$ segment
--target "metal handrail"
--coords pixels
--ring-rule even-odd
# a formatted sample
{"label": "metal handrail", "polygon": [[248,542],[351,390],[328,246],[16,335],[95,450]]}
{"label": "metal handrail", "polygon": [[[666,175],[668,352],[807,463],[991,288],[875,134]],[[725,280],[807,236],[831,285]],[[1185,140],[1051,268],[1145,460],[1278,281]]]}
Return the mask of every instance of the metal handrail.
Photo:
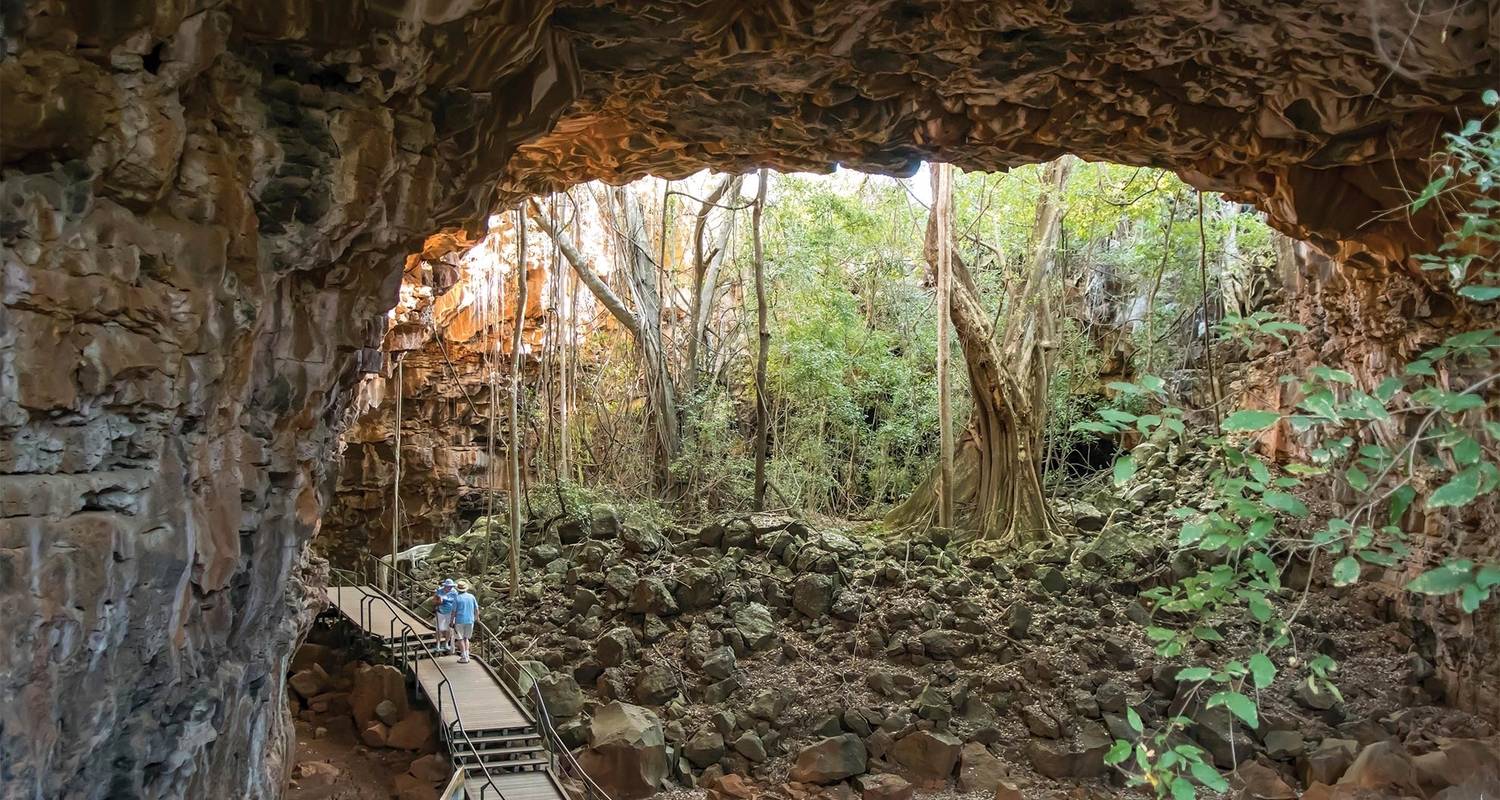
{"label": "metal handrail", "polygon": [[[482,652],[498,652],[503,669],[497,674],[491,671],[514,697],[533,706],[532,711],[555,768],[559,762],[563,764],[563,771],[583,785],[585,795],[588,800],[611,800],[610,796],[589,776],[556,731],[537,682],[537,676],[523,666],[521,662],[496,634],[481,620],[476,619],[476,628],[484,636],[479,641]],[[414,587],[421,584],[418,579],[393,565],[386,565],[406,579],[407,585]],[[530,691],[521,691],[519,676],[523,671],[530,679]],[[515,670],[514,678],[506,674],[509,669]],[[490,665],[482,660],[481,664],[490,670]]]}
{"label": "metal handrail", "polygon": [[[505,800],[505,795],[494,782],[494,777],[480,756],[480,751],[461,723],[461,712],[449,678],[426,641],[417,636],[415,630],[408,624],[403,622],[400,637],[401,644],[399,661],[403,672],[413,671],[407,665],[415,661],[410,656],[412,643],[420,646],[427,656],[428,660],[441,678],[437,687],[437,709],[440,726],[442,720],[443,700],[442,695],[445,688],[452,705],[454,717],[453,723],[442,726],[446,729],[445,742],[452,744],[454,732],[463,738],[485,778],[486,786],[480,790],[480,800],[488,796],[488,791],[493,788],[499,800]],[[387,641],[395,641],[395,626],[399,610],[413,617],[411,612],[385,596],[364,592],[360,602],[360,627],[366,631],[370,630],[367,607],[372,607],[376,599],[392,611]],[[456,770],[457,775],[467,777],[467,768],[460,764]],[[420,685],[419,675],[414,674],[418,684]]]}

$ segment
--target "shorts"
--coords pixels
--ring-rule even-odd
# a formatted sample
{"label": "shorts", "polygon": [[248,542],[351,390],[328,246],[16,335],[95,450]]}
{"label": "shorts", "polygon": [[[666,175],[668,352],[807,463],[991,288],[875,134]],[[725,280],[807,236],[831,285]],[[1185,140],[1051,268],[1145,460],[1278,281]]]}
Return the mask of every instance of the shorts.
{"label": "shorts", "polygon": [[471,639],[474,627],[473,623],[453,623],[456,638],[463,640]]}
{"label": "shorts", "polygon": [[440,613],[436,615],[436,631],[440,633],[445,632],[453,625],[453,614],[449,613]]}

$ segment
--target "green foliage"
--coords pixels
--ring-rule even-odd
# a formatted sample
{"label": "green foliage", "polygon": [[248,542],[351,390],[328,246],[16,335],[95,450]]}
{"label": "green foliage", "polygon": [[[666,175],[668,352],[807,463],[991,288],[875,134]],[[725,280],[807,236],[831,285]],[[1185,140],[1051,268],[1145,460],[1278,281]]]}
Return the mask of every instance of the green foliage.
{"label": "green foliage", "polygon": [[[1369,569],[1425,568],[1405,586],[1410,592],[1453,599],[1466,614],[1474,612],[1500,582],[1500,566],[1455,557],[1436,565],[1415,563],[1402,522],[1420,494],[1427,514],[1454,514],[1500,489],[1500,425],[1485,418],[1485,390],[1500,378],[1500,332],[1483,328],[1454,335],[1414,359],[1400,375],[1364,389],[1349,372],[1318,365],[1282,381],[1295,385],[1300,400],[1293,415],[1250,409],[1235,410],[1218,421],[1222,435],[1201,438],[1220,464],[1210,478],[1215,496],[1201,508],[1180,508],[1179,546],[1203,553],[1207,567],[1173,585],[1152,589],[1141,595],[1177,623],[1144,629],[1162,658],[1198,652],[1200,643],[1224,643],[1226,631],[1235,630],[1244,658],[1187,666],[1177,673],[1178,679],[1210,692],[1207,707],[1223,706],[1246,726],[1257,728],[1260,714],[1253,693],[1269,688],[1281,673],[1296,674],[1311,687],[1341,697],[1331,678],[1338,666],[1325,654],[1301,663],[1288,621],[1302,603],[1286,604],[1287,598],[1308,587],[1283,587],[1280,577],[1292,559],[1331,564],[1330,579],[1338,587],[1357,583]],[[1473,190],[1452,234],[1426,264],[1446,271],[1467,298],[1478,301],[1500,297],[1481,282],[1497,279],[1492,260],[1500,230],[1492,195],[1500,183],[1500,152],[1494,126],[1472,123],[1447,139],[1450,160],[1413,204],[1414,210],[1450,191],[1459,179]],[[1165,746],[1170,735],[1193,722],[1180,718],[1168,721],[1150,738],[1155,747],[1118,740],[1108,758],[1161,797],[1193,797],[1197,786],[1222,792],[1222,777]],[[1254,434],[1283,422],[1314,440],[1309,461],[1275,469],[1253,454]],[[1153,397],[1162,408],[1157,414],[1103,408],[1092,429],[1120,432],[1144,419],[1177,419],[1183,412],[1168,405],[1160,380],[1147,377],[1134,384],[1111,384],[1125,398]],[[1229,317],[1217,328],[1220,336],[1246,343],[1263,336],[1287,344],[1286,334],[1301,329],[1259,312],[1248,317]],[[1322,513],[1316,526],[1309,508],[1290,492],[1314,477],[1357,501],[1341,513]],[[1128,482],[1135,466],[1122,458],[1115,470],[1117,483]],[[1399,440],[1374,435],[1378,427]]]}
{"label": "green foliage", "polygon": [[[1449,234],[1435,253],[1418,257],[1424,269],[1444,272],[1460,295],[1480,303],[1500,299],[1500,270],[1496,261],[1500,245],[1500,134],[1500,113],[1492,112],[1484,118],[1469,120],[1459,132],[1444,134],[1444,157],[1431,180],[1410,204],[1411,211],[1418,211],[1432,204],[1449,216],[1452,223]],[[1482,100],[1490,108],[1500,107],[1500,95],[1489,89]]]}

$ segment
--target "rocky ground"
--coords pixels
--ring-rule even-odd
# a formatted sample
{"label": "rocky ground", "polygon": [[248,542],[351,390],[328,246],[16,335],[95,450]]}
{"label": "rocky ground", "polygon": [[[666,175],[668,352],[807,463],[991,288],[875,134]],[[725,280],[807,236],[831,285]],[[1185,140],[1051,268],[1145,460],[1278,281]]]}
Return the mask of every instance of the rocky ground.
{"label": "rocky ground", "polygon": [[1117,797],[1135,793],[1102,760],[1113,739],[1132,737],[1124,712],[1133,707],[1148,725],[1180,712],[1197,720],[1190,734],[1226,773],[1238,767],[1237,792],[1248,798],[1477,797],[1473,789],[1447,788],[1500,770],[1490,724],[1442,707],[1420,642],[1359,595],[1322,590],[1292,624],[1300,643],[1340,659],[1343,700],[1311,690],[1290,672],[1261,695],[1262,726],[1248,731],[1220,709],[1208,710],[1173,678],[1184,662],[1158,660],[1140,628],[1151,616],[1137,594],[1197,568],[1191,558],[1169,549],[1165,510],[1203,490],[1202,465],[1148,444],[1135,453],[1148,472],[1124,497],[1101,496],[1060,506],[1061,537],[1024,552],[998,555],[951,543],[941,530],[910,538],[817,527],[785,516],[743,515],[693,529],[658,525],[608,506],[526,530],[522,591],[506,599],[505,534],[482,524],[441,544],[424,567],[426,578],[467,577],[476,582],[483,618],[536,673],[560,731],[616,797],[627,800],[662,789],[704,788],[727,798],[773,793],[896,800],[917,792],[976,791],[999,797]]}
{"label": "rocky ground", "polygon": [[392,797],[402,800],[430,800],[453,773],[439,747],[432,712],[410,696],[403,674],[395,667],[379,663],[383,658],[334,627],[315,627],[292,661],[288,702],[296,721],[298,747],[285,800],[357,800]]}

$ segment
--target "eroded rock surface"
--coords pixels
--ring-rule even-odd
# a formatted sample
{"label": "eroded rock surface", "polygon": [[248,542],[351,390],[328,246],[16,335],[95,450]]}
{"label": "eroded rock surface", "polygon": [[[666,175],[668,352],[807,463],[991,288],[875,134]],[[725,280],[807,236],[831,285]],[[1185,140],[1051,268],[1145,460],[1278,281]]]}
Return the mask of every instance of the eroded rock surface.
{"label": "eroded rock surface", "polygon": [[0,665],[0,772],[27,797],[275,796],[286,766],[285,667],[319,581],[302,555],[325,506],[334,444],[358,371],[382,368],[376,346],[408,254],[437,227],[477,222],[500,200],[590,177],[687,174],[702,166],[825,169],[832,163],[902,173],[928,155],[986,169],[1063,153],[1174,167],[1194,183],[1261,203],[1282,227],[1374,260],[1431,237],[1430,223],[1366,222],[1412,184],[1433,136],[1495,79],[1492,11],[1480,1],[1413,18],[1405,4],[1381,2],[1177,4],[1154,0],[995,3],[690,3],[661,0],[608,5],[482,0],[168,3],[55,0],[4,5],[0,95],[0,234],[4,316],[0,323],[0,612],[6,630]]}

